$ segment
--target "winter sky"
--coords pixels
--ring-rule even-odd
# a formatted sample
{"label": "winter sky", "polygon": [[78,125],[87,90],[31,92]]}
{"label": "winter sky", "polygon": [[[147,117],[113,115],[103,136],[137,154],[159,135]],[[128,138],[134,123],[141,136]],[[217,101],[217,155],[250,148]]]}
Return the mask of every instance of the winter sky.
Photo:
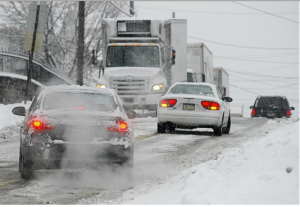
{"label": "winter sky", "polygon": [[[138,16],[165,18],[172,18],[172,11],[175,11],[177,18],[187,19],[188,25],[188,36],[196,37],[204,40],[188,38],[188,43],[199,42],[204,42],[213,53],[214,57],[213,61],[215,66],[220,66],[226,69],[230,74],[230,95],[235,99],[231,106],[252,105],[257,95],[286,95],[294,107],[298,108],[299,94],[299,49],[290,50],[280,49],[279,48],[299,48],[299,22],[299,2],[295,1],[267,1],[263,2],[253,1],[243,1],[239,2],[225,1],[220,2],[214,1],[209,2],[205,1],[140,1],[134,3],[138,12]],[[278,16],[267,14],[257,10],[261,10]],[[223,43],[235,46],[228,46],[222,45]],[[217,42],[218,44],[210,42],[209,41]],[[253,48],[243,48],[244,46]]]}

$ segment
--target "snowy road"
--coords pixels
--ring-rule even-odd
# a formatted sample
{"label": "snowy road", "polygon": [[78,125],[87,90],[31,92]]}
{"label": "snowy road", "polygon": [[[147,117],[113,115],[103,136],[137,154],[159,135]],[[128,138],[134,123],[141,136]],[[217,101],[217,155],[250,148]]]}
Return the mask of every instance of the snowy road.
{"label": "snowy road", "polygon": [[[18,171],[18,161],[19,145],[17,133],[11,133],[12,141],[0,144],[0,204],[78,204],[115,204],[127,202],[138,195],[143,194],[158,187],[163,184],[166,179],[176,175],[190,167],[194,166],[209,160],[216,159],[225,148],[239,147],[242,143],[260,136],[252,136],[269,132],[263,129],[268,120],[263,118],[254,119],[250,119],[238,117],[232,117],[232,130],[230,134],[219,137],[214,137],[212,130],[197,130],[191,131],[177,130],[175,134],[156,134],[156,118],[140,118],[132,121],[135,129],[135,135],[136,139],[135,146],[134,180],[130,183],[117,173],[105,171],[101,174],[94,172],[68,174],[61,172],[45,173],[39,172],[40,176],[34,180],[28,181],[20,179]],[[18,127],[16,125],[5,132],[17,131]]]}

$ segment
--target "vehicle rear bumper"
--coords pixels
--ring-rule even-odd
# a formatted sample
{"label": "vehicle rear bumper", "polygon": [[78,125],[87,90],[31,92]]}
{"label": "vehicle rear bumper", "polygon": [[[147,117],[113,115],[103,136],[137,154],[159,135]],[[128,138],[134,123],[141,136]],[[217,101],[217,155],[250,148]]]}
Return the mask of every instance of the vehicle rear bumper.
{"label": "vehicle rear bumper", "polygon": [[175,114],[171,114],[173,115],[167,114],[158,114],[158,123],[165,123],[170,122],[180,127],[180,126],[193,127],[213,127],[220,126],[221,124],[221,119],[219,115],[218,114],[212,115],[214,116],[195,115],[187,116],[189,115]]}
{"label": "vehicle rear bumper", "polygon": [[98,143],[90,142],[66,142],[59,140],[55,140],[51,143],[36,143],[23,147],[23,155],[27,160],[31,160],[36,166],[43,166],[55,161],[62,161],[62,160],[78,162],[113,162],[120,163],[125,162],[133,158],[133,145],[131,145],[126,148],[122,145],[113,145],[108,141],[103,141]]}

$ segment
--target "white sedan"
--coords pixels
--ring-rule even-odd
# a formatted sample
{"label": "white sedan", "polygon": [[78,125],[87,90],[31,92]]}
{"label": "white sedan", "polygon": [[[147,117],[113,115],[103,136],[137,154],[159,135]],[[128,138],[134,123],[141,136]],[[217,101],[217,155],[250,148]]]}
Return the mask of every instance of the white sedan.
{"label": "white sedan", "polygon": [[197,128],[212,128],[214,131],[214,135],[219,136],[223,133],[228,134],[230,130],[231,125],[230,110],[228,102],[232,102],[232,98],[222,96],[216,85],[205,83],[194,83],[180,82],[172,85],[165,95],[161,97],[158,107],[157,114],[158,120],[157,133],[165,133],[166,130],[173,131],[177,128],[184,128],[188,129]]}

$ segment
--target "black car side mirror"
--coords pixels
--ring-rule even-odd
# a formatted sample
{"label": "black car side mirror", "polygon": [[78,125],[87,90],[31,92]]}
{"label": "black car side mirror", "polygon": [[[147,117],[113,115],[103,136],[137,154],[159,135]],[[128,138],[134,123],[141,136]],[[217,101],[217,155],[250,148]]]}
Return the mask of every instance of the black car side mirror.
{"label": "black car side mirror", "polygon": [[27,115],[26,114],[25,109],[25,107],[15,107],[14,109],[13,107],[12,113],[16,115],[23,116]]}
{"label": "black car side mirror", "polygon": [[134,111],[130,111],[126,113],[128,114],[127,115],[129,119],[135,119],[137,117],[137,113]]}
{"label": "black car side mirror", "polygon": [[225,97],[227,96],[223,97],[223,100],[226,102],[232,102],[234,100],[230,97]]}
{"label": "black car side mirror", "polygon": [[290,107],[291,110],[295,110],[295,108],[294,107]]}
{"label": "black car side mirror", "polygon": [[248,108],[252,109],[255,107],[251,106]]}

